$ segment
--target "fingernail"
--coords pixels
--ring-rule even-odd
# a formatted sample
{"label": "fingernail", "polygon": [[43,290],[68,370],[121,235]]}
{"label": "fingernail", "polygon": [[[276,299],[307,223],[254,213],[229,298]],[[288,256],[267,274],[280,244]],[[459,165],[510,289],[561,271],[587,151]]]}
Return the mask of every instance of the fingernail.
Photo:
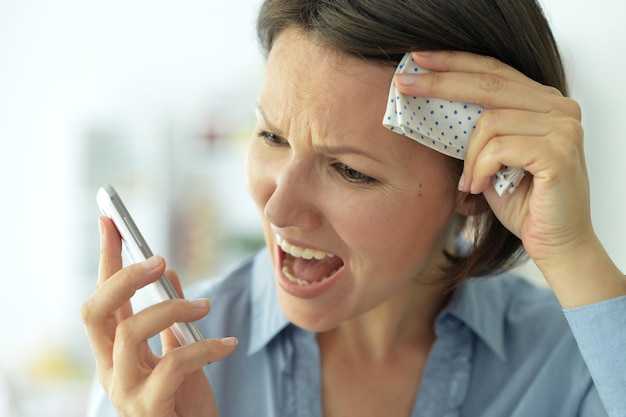
{"label": "fingernail", "polygon": [[154,269],[160,266],[162,261],[162,257],[158,255],[154,255],[143,262],[143,264],[144,268],[149,269]]}
{"label": "fingernail", "polygon": [[189,302],[194,308],[201,309],[205,309],[209,308],[210,304],[210,300],[206,298],[203,298],[199,299],[189,300]]}
{"label": "fingernail", "polygon": [[228,347],[232,347],[237,345],[238,343],[238,339],[234,337],[227,337],[219,340],[219,341],[223,346]]}
{"label": "fingernail", "polygon": [[395,78],[397,84],[402,85],[414,85],[417,81],[419,76],[414,74],[397,74]]}
{"label": "fingernail", "polygon": [[463,173],[460,178],[458,184],[458,190],[463,191],[465,191],[465,174]]}
{"label": "fingernail", "polygon": [[416,54],[423,56],[430,56],[432,53],[432,51],[427,51],[421,50],[419,51],[415,51]]}

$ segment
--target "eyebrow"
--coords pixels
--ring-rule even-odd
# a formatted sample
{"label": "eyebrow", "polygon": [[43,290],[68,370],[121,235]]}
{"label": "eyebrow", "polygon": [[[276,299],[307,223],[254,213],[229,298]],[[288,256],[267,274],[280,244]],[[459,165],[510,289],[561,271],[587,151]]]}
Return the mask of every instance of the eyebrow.
{"label": "eyebrow", "polygon": [[362,149],[346,145],[331,146],[327,145],[319,145],[315,148],[320,152],[329,155],[336,155],[355,154],[363,156],[368,158],[380,164],[384,164],[379,158],[372,154]]}
{"label": "eyebrow", "polygon": [[[381,164],[384,164],[378,157],[362,149],[347,145],[338,145],[334,146],[328,145],[318,145],[314,147],[320,152],[329,155],[336,155],[355,154],[363,156]],[[282,137],[285,137],[281,130],[274,125],[268,118],[265,112],[260,104],[256,104],[256,109],[263,119],[268,128],[274,133]]]}
{"label": "eyebrow", "polygon": [[269,120],[264,110],[261,105],[257,103],[256,107],[256,111],[260,114],[268,128],[274,133],[277,134],[282,137],[285,137],[284,133],[276,126],[270,121]]}

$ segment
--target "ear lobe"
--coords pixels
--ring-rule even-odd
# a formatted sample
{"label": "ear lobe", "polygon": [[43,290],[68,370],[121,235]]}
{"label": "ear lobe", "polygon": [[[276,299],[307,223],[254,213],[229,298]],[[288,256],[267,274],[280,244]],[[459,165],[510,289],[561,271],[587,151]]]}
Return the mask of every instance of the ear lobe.
{"label": "ear lobe", "polygon": [[471,216],[475,216],[483,213],[489,209],[489,205],[482,194],[473,194],[466,192],[458,191],[455,212],[463,216],[467,217]]}

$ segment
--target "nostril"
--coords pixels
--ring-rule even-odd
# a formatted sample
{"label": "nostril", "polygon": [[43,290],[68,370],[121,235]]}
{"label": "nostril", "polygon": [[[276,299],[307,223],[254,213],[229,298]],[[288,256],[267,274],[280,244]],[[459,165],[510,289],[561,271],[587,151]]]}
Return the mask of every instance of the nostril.
{"label": "nostril", "polygon": [[321,226],[321,215],[317,208],[314,196],[307,192],[308,188],[302,185],[297,187],[289,184],[282,183],[277,186],[267,198],[263,207],[263,213],[269,222],[279,228],[295,227],[305,229],[312,229]]}

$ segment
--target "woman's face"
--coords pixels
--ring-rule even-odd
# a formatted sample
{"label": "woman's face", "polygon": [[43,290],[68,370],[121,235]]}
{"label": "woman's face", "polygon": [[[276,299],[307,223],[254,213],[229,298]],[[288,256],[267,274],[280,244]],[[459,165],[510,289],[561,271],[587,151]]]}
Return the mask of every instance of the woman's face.
{"label": "woman's face", "polygon": [[338,54],[320,46],[295,30],[286,30],[277,39],[268,58],[265,78],[257,109],[258,123],[250,145],[247,163],[247,176],[250,192],[261,213],[266,241],[271,253],[281,307],[291,322],[313,331],[324,331],[387,302],[392,303],[420,287],[415,281],[443,261],[442,250],[447,227],[459,196],[447,157],[383,127],[382,121],[394,69]]}

